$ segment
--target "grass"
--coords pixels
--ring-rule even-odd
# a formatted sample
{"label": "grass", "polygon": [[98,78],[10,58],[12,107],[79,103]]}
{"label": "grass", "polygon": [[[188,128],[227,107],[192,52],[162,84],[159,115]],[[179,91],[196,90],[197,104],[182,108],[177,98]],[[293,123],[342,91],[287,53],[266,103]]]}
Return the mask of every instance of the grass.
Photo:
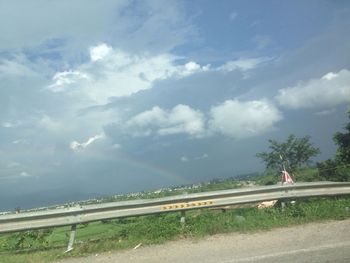
{"label": "grass", "polygon": [[[326,179],[321,177],[317,168],[309,167],[305,167],[299,169],[292,174],[294,181],[299,182],[325,181],[324,180]],[[281,176],[275,172],[268,172],[262,175],[257,175],[249,178],[249,179],[254,181],[257,185],[273,185],[281,181]]]}
{"label": "grass", "polygon": [[[326,220],[339,220],[350,218],[350,196],[340,198],[322,198],[303,200],[298,200],[294,205],[288,204],[283,212],[279,207],[260,210],[254,207],[248,207],[231,210],[224,213],[207,209],[187,211],[186,216],[186,223],[183,227],[180,223],[180,213],[174,213],[118,219],[92,223],[78,226],[75,247],[71,253],[63,254],[69,238],[69,227],[58,228],[48,231],[33,231],[0,236],[0,263],[25,262],[34,263],[49,262],[66,257],[82,256],[94,253],[100,253],[104,251],[113,251],[132,248],[141,243],[145,245],[157,244],[181,238],[200,238],[207,235],[212,235],[220,233],[239,232],[245,233],[271,229],[273,228]],[[29,249],[29,252],[15,252],[19,250]]]}

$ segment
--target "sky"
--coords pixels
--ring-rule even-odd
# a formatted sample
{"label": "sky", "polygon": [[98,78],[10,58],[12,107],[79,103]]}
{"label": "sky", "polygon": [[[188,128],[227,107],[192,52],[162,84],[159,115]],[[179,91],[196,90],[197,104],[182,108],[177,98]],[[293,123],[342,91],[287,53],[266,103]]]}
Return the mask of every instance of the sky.
{"label": "sky", "polygon": [[346,111],[350,103],[350,2],[343,0],[248,1],[212,0],[173,1],[157,0],[62,0],[58,1],[36,0],[0,0],[0,210],[12,210],[16,207],[29,208],[136,191],[146,191],[163,187],[195,183],[247,173],[264,172],[265,167],[255,155],[268,149],[268,139],[285,140],[291,133],[299,137],[311,135],[311,142],[323,152],[314,161],[324,160],[333,156],[336,150],[332,137],[335,132],[341,131],[347,121]]}

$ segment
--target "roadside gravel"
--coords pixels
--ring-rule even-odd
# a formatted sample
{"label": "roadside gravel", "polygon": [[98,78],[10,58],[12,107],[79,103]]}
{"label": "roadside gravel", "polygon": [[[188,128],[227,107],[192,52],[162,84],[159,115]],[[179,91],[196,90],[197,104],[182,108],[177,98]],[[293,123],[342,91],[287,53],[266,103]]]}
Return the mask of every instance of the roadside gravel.
{"label": "roadside gravel", "polygon": [[118,252],[110,252],[88,256],[89,257],[66,259],[56,263],[99,263],[122,262],[140,263],[169,262],[175,263],[192,262],[219,263],[242,262],[342,262],[350,262],[350,220],[343,221],[332,221],[324,223],[315,223],[285,228],[274,229],[270,231],[260,232],[252,234],[241,234],[235,233],[211,236],[200,240],[194,240],[188,239],[169,242],[164,244],[144,247],[142,246],[135,250],[130,250]]}

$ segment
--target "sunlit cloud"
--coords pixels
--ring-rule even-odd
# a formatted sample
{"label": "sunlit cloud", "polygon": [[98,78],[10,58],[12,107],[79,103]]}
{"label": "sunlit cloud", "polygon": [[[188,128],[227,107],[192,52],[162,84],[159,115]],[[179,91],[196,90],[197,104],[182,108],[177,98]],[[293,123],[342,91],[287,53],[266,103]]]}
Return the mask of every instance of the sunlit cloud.
{"label": "sunlit cloud", "polygon": [[272,104],[266,100],[243,101],[235,100],[228,100],[220,104],[212,107],[210,112],[209,129],[213,132],[236,138],[245,138],[259,135],[272,129],[276,123],[282,119],[282,113]]}
{"label": "sunlit cloud", "polygon": [[311,79],[305,82],[299,82],[296,86],[280,89],[276,98],[276,99],[282,107],[294,109],[320,107],[330,107],[345,103],[350,103],[350,70],[344,69],[336,73],[330,72],[318,79]]}
{"label": "sunlit cloud", "polygon": [[104,43],[101,44],[90,48],[90,57],[92,62],[97,61],[102,59],[108,55],[112,50],[112,48],[108,46]]}
{"label": "sunlit cloud", "polygon": [[80,152],[85,150],[88,146],[92,144],[98,140],[103,138],[105,136],[102,134],[98,134],[88,139],[87,141],[80,143],[77,141],[72,141],[70,144],[70,148],[75,152]]}
{"label": "sunlit cloud", "polygon": [[203,136],[205,132],[205,118],[201,111],[195,110],[188,106],[179,104],[169,111],[168,111],[156,106],[150,110],[140,113],[129,120],[125,123],[126,131],[124,132],[132,134],[135,136],[147,136],[155,134],[162,136],[177,134],[186,134],[190,136],[197,137]]}
{"label": "sunlit cloud", "polygon": [[251,70],[257,67],[261,64],[272,60],[272,58],[264,57],[259,57],[257,58],[242,58],[235,60],[229,61],[222,65],[223,66],[218,67],[218,70],[222,71],[226,71],[228,72],[236,70],[246,71]]}

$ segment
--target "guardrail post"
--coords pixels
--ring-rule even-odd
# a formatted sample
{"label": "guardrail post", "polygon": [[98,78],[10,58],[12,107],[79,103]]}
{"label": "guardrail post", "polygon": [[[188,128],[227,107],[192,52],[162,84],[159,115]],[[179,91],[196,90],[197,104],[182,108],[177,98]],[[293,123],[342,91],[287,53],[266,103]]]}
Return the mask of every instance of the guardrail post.
{"label": "guardrail post", "polygon": [[183,227],[184,225],[186,220],[185,215],[185,210],[181,211],[181,217],[180,221]]}
{"label": "guardrail post", "polygon": [[75,238],[76,230],[76,226],[75,224],[71,226],[70,238],[69,239],[67,250],[66,249],[65,253],[72,251],[70,250],[73,250],[73,246]]}
{"label": "guardrail post", "polygon": [[285,205],[286,205],[284,201],[281,201],[281,208],[283,213],[285,210]]}

